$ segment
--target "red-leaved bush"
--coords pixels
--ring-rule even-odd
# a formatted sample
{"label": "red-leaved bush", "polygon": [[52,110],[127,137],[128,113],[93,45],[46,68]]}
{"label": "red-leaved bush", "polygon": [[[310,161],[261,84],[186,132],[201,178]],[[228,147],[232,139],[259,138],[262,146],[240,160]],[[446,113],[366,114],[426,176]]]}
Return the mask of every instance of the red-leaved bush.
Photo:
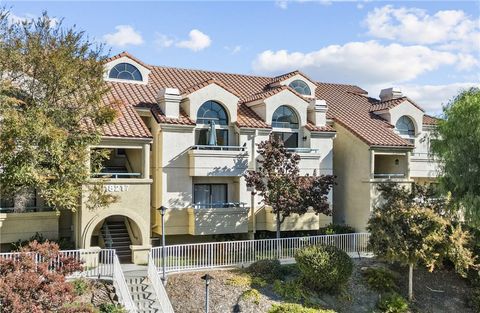
{"label": "red-leaved bush", "polygon": [[[49,242],[41,243],[34,241],[27,246],[21,249],[19,255],[12,259],[0,258],[0,311],[5,312],[26,313],[61,312],[64,304],[72,302],[75,295],[72,287],[66,280],[65,276],[74,272],[82,269],[82,264],[72,257],[67,257],[60,254],[58,244]],[[38,262],[35,259],[35,254],[39,255]]]}

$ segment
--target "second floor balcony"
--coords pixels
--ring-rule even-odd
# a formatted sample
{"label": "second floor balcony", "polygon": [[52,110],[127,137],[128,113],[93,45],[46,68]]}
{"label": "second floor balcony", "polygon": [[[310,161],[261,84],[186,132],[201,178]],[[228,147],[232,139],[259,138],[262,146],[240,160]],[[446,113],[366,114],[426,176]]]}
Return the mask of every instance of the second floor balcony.
{"label": "second floor balcony", "polygon": [[190,176],[241,176],[248,169],[248,152],[245,147],[241,146],[202,145],[195,145],[190,148],[188,152],[189,158],[189,172]]}

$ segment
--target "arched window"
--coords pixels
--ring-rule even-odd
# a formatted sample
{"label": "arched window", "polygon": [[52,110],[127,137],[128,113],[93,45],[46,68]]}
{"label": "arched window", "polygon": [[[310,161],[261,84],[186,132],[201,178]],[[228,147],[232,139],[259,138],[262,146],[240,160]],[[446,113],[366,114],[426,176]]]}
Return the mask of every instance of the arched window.
{"label": "arched window", "polygon": [[275,131],[272,133],[274,138],[283,142],[286,148],[298,148],[298,134],[299,122],[298,117],[294,110],[289,107],[284,105],[277,108],[273,114],[272,119],[272,127],[281,128],[287,128],[290,130]]}
{"label": "arched window", "polygon": [[406,116],[401,116],[398,120],[395,127],[399,134],[401,135],[410,136],[414,136],[415,134],[415,127],[413,122],[410,118]]}
{"label": "arched window", "polygon": [[289,88],[290,87],[300,94],[303,95],[311,95],[311,91],[309,87],[304,81],[300,80],[294,80],[289,84]]}
{"label": "arched window", "polygon": [[120,63],[116,65],[110,70],[109,77],[109,78],[126,80],[141,81],[143,80],[142,76],[139,70],[134,66],[128,63]]}
{"label": "arched window", "polygon": [[228,125],[228,117],[226,111],[223,106],[218,103],[214,101],[208,101],[203,103],[199,109],[197,115],[197,124],[208,124],[212,121],[214,121],[216,125]]}
{"label": "arched window", "polygon": [[272,127],[285,128],[298,129],[299,127],[299,123],[297,115],[290,107],[283,105],[276,109],[274,113],[273,112],[272,122]]}

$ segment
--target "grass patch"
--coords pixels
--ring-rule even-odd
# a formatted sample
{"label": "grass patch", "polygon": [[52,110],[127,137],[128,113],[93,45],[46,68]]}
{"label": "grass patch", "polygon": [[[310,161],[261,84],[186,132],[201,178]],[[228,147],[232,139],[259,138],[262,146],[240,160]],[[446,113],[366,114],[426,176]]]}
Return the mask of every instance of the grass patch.
{"label": "grass patch", "polygon": [[250,289],[245,291],[244,291],[241,296],[241,299],[247,301],[252,301],[254,304],[259,305],[261,296],[258,290],[256,289]]}

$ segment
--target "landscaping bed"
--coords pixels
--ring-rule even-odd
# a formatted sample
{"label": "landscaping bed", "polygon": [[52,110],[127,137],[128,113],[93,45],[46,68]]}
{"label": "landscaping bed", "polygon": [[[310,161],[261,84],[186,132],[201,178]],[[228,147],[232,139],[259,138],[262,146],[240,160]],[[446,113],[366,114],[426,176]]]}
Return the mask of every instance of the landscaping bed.
{"label": "landscaping bed", "polygon": [[[325,292],[308,292],[305,288],[284,282],[294,282],[298,276],[298,269],[296,265],[281,265],[281,271],[283,276],[275,281],[259,278],[240,269],[207,271],[214,278],[210,285],[210,313],[238,312],[267,313],[275,305],[289,302],[302,304],[303,306],[317,308],[314,312],[321,312],[320,308],[333,310],[340,313],[383,312],[376,307],[381,293],[374,290],[367,284],[364,272],[367,268],[378,267],[390,268],[397,278],[398,291],[401,295],[406,296],[406,290],[407,277],[405,269],[391,266],[373,259],[353,259],[354,264],[352,274],[345,287],[335,294],[329,294]],[[461,278],[453,271],[445,269],[430,273],[423,269],[416,269],[414,277],[414,288],[415,300],[410,305],[408,312],[451,312],[476,313],[467,305],[471,290],[465,280]],[[171,274],[168,278],[167,292],[176,312],[204,312],[205,298],[205,283],[201,278],[206,272],[198,272]],[[301,312],[290,310],[281,312]]]}

